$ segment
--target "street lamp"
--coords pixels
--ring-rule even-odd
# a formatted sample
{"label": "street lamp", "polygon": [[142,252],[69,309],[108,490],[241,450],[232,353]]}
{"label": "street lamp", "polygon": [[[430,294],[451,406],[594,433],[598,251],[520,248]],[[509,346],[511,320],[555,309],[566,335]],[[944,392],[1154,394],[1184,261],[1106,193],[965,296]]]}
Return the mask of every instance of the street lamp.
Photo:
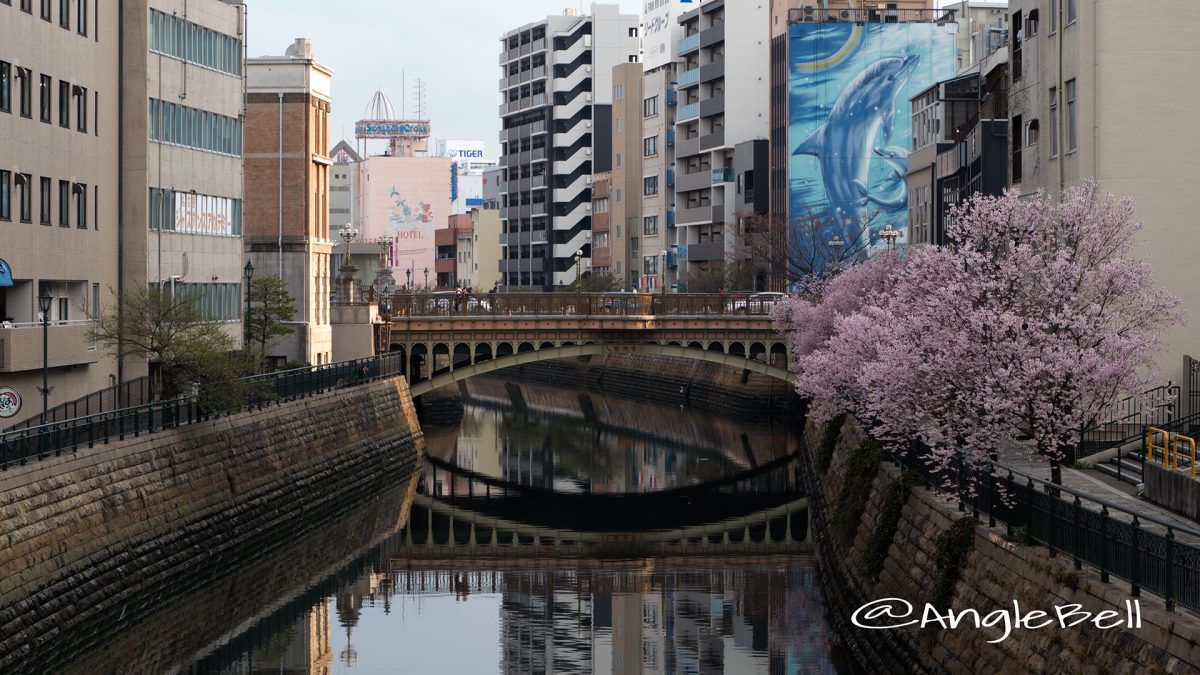
{"label": "street lamp", "polygon": [[900,235],[900,232],[892,227],[891,223],[887,223],[883,230],[881,231],[880,236],[885,242],[888,250],[891,251],[895,250],[896,240]]}
{"label": "street lamp", "polygon": [[844,243],[838,235],[835,235],[827,244],[832,251],[834,264],[840,269],[840,252],[844,245]]}
{"label": "street lamp", "polygon": [[412,269],[405,269],[406,279],[406,288],[410,293],[412,290]]}
{"label": "street lamp", "polygon": [[384,269],[390,269],[390,248],[393,242],[391,234],[385,233],[377,240],[380,247],[380,267]]}
{"label": "street lamp", "polygon": [[666,261],[668,253],[666,249],[660,250],[661,265],[659,270],[660,290],[660,294],[665,296],[666,288]]}
{"label": "street lamp", "polygon": [[425,287],[427,291],[429,287],[428,276],[429,278],[429,268],[425,267],[424,269]]}
{"label": "street lamp", "polygon": [[244,317],[244,347],[248,350],[251,342],[250,323],[251,301],[251,290],[250,286],[254,271],[254,268],[251,261],[248,259],[243,269],[246,286],[246,307]]}
{"label": "street lamp", "polygon": [[50,389],[48,383],[48,336],[49,314],[53,298],[48,285],[43,284],[38,299],[38,303],[41,314],[41,319],[43,330],[43,383],[41,389],[43,404],[41,423],[46,425],[48,413],[48,397]]}
{"label": "street lamp", "polygon": [[345,223],[339,230],[339,234],[344,241],[346,246],[346,261],[349,262],[351,254],[350,247],[351,242],[357,237],[359,233],[357,229],[353,227],[350,223]]}
{"label": "street lamp", "polygon": [[580,283],[580,265],[583,254],[582,249],[577,249],[574,255],[575,267],[576,274],[575,277],[575,284],[578,290]]}

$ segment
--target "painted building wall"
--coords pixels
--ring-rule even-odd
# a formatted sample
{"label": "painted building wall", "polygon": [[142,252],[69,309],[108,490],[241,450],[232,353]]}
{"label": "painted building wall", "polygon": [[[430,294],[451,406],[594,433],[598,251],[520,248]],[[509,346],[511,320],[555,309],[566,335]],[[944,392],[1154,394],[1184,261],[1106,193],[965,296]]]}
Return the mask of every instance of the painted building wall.
{"label": "painted building wall", "polygon": [[[955,75],[958,25],[926,23],[873,24],[839,23],[796,23],[789,28],[789,209],[794,218],[817,216],[825,222],[825,236],[838,235],[850,245],[867,250],[880,246],[877,234],[888,224],[902,232],[900,243],[907,243],[907,157],[912,146],[910,99],[932,84]],[[789,235],[795,238],[802,229],[795,228]]]}
{"label": "painted building wall", "polygon": [[424,269],[429,269],[429,285],[433,285],[435,278],[435,226],[445,226],[451,213],[451,159],[443,157],[388,157],[378,156],[369,158],[355,165],[357,172],[358,205],[355,209],[360,240],[373,241],[386,233],[392,235],[392,266],[397,284],[406,284],[405,270],[410,270],[413,285],[425,285]]}

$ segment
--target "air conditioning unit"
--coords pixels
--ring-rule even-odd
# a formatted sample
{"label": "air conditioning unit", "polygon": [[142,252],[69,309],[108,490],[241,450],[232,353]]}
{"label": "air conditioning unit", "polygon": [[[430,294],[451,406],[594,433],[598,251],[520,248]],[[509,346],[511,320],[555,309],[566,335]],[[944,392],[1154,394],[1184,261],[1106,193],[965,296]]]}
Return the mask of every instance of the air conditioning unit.
{"label": "air conditioning unit", "polygon": [[591,147],[587,147],[586,149],[585,147],[585,155],[590,156],[592,153],[592,149]]}
{"label": "air conditioning unit", "polygon": [[593,175],[589,174],[585,176],[585,178],[586,184],[591,185],[593,184],[594,180],[594,179]]}
{"label": "air conditioning unit", "polygon": [[587,93],[585,96],[585,101],[589,103],[593,102],[594,98],[592,93]]}
{"label": "air conditioning unit", "polygon": [[592,67],[591,65],[587,65],[586,67],[585,65],[585,73],[589,73],[588,74],[592,73]]}
{"label": "air conditioning unit", "polygon": [[583,37],[583,41],[584,47],[588,48],[592,47],[592,35],[586,33]]}
{"label": "air conditioning unit", "polygon": [[590,129],[592,128],[592,122],[591,120],[587,120],[585,124],[585,128]]}
{"label": "air conditioning unit", "polygon": [[586,203],[585,206],[585,211],[589,212],[592,210],[592,206],[590,203]]}

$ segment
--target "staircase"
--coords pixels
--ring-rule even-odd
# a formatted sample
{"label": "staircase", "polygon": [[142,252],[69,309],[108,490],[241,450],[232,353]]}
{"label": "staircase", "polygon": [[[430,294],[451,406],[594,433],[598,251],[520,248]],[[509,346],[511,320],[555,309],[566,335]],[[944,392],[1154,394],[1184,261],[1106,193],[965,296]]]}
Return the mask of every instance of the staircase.
{"label": "staircase", "polygon": [[[1093,467],[1099,472],[1131,484],[1137,485],[1143,483],[1143,448],[1138,448],[1130,453],[1111,458],[1106,462],[1097,464]],[[1185,457],[1183,452],[1179,452],[1176,471],[1190,473],[1191,461],[1190,455]],[[1161,449],[1154,449],[1154,462],[1161,464],[1163,460]],[[1200,467],[1198,467],[1198,478],[1200,478]],[[1200,457],[1196,463],[1200,464]]]}

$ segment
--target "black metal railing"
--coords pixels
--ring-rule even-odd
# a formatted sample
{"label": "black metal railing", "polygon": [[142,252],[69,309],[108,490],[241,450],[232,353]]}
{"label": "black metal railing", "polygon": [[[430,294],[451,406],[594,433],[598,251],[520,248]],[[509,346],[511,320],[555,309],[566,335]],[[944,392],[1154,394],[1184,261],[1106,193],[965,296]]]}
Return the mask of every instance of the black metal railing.
{"label": "black metal railing", "polygon": [[49,409],[44,419],[38,414],[23,421],[5,428],[4,432],[38,426],[45,423],[63,421],[91,415],[97,413],[131,407],[148,403],[153,399],[150,378],[143,376],[89,394],[72,401],[65,402]]}
{"label": "black metal railing", "polygon": [[675,294],[613,293],[493,293],[460,295],[450,292],[400,292],[383,299],[387,312],[396,320],[410,318],[456,316],[488,317],[531,316],[651,316],[673,315],[682,316],[752,316],[769,317],[776,303],[782,299],[782,294],[747,293]]}
{"label": "black metal railing", "polygon": [[400,374],[404,358],[396,353],[379,356],[247,377],[230,384],[245,388],[246,398],[235,405],[214,405],[199,394],[108,411],[27,428],[0,433],[0,470],[5,470],[13,463],[23,464],[30,459],[40,459],[128,437],[201,421],[238,411],[305,397],[332,389],[350,386]]}
{"label": "black metal railing", "polygon": [[892,453],[899,465],[920,474],[931,488],[956,493],[959,511],[971,511],[977,517],[986,517],[990,527],[1003,522],[1010,537],[1021,527],[1030,541],[1046,545],[1052,554],[1070,556],[1077,570],[1086,564],[1098,570],[1103,583],[1113,576],[1130,582],[1134,598],[1144,589],[1165,599],[1168,610],[1176,604],[1200,612],[1200,530],[1185,528],[1043,480],[993,461],[970,466],[956,458],[945,471],[933,471],[922,458],[928,456],[926,448],[914,442],[906,451]]}
{"label": "black metal railing", "polygon": [[1105,408],[1081,434],[1081,440],[1075,457],[1068,457],[1065,461],[1070,463],[1082,457],[1137,441],[1143,436],[1145,427],[1164,427],[1174,422],[1180,393],[1180,386],[1169,383],[1146,392],[1140,396],[1133,396],[1120,400]]}

